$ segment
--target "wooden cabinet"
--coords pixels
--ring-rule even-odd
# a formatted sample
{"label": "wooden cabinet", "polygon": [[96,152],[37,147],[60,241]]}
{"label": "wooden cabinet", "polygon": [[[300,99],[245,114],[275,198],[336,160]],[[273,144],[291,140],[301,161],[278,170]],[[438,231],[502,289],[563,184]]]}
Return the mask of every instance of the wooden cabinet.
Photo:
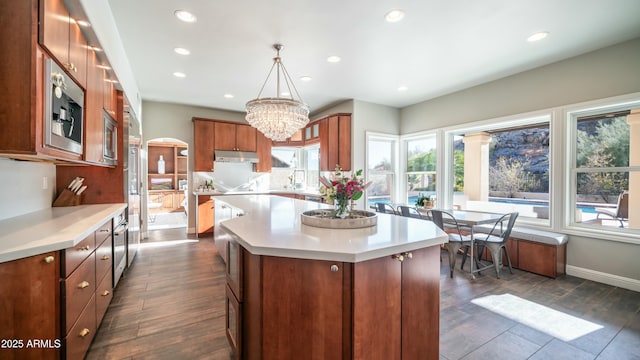
{"label": "wooden cabinet", "polygon": [[304,129],[300,129],[296,132],[289,138],[283,141],[273,141],[272,144],[274,146],[302,146],[305,144],[304,131],[306,129],[302,128]]}
{"label": "wooden cabinet", "polygon": [[213,233],[214,224],[215,208],[215,201],[209,196],[197,196],[197,206],[196,210],[197,218],[197,234],[200,235],[209,234]]}
{"label": "wooden cabinet", "polygon": [[256,129],[248,125],[228,123],[224,122],[214,122],[214,146],[216,150],[243,151],[257,151],[257,133]]}
{"label": "wooden cabinet", "polygon": [[211,172],[214,168],[214,136],[215,126],[213,121],[193,119],[194,133],[194,171],[203,172]]}
{"label": "wooden cabinet", "polygon": [[233,240],[228,243],[227,280],[227,335],[236,358],[249,359],[273,358],[282,359],[310,358],[337,359],[439,359],[439,245],[391,256],[355,263],[253,255]]}
{"label": "wooden cabinet", "polygon": [[51,54],[83,88],[86,88],[87,41],[84,38],[79,26],[70,15],[63,0],[41,0],[39,38],[40,42]]}
{"label": "wooden cabinet", "polygon": [[318,142],[320,138],[320,125],[318,121],[316,121],[307,125],[304,129],[304,144],[310,144]]}
{"label": "wooden cabinet", "polygon": [[[105,128],[107,119],[104,113],[104,102],[105,92],[104,70],[99,67],[100,62],[96,53],[92,50],[88,51],[87,70],[87,84],[85,114],[85,130],[84,153],[84,160],[93,164],[105,166],[106,165],[113,165],[104,157],[105,141],[110,140],[105,138]],[[115,110],[112,109],[111,117],[115,116]]]}
{"label": "wooden cabinet", "polygon": [[272,144],[271,140],[261,133],[259,131],[257,134],[257,152],[259,160],[257,164],[255,164],[255,172],[271,172],[272,166],[272,155],[271,157]]}
{"label": "wooden cabinet", "polygon": [[333,171],[338,163],[344,171],[351,171],[351,114],[336,114],[318,121],[319,125],[320,159],[320,171]]}
{"label": "wooden cabinet", "polygon": [[[61,341],[59,320],[60,316],[60,258],[58,252],[52,252],[3,263],[0,263],[0,295],[0,338],[4,340],[15,339],[22,339],[23,343],[21,349],[18,343],[11,349],[4,348],[0,350],[3,359],[52,359],[59,358],[60,350],[62,345]],[[30,339],[43,339],[49,346],[42,348],[26,348],[26,342]]]}

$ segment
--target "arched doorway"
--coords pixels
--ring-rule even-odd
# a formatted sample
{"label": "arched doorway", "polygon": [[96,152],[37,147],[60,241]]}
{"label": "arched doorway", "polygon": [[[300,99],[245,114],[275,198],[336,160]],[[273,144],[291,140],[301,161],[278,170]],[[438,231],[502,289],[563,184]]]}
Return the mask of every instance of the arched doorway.
{"label": "arched doorway", "polygon": [[188,207],[188,198],[187,194],[188,182],[188,143],[172,138],[157,138],[147,141],[147,204],[147,231],[155,230],[184,228],[186,233],[188,221],[187,213]]}

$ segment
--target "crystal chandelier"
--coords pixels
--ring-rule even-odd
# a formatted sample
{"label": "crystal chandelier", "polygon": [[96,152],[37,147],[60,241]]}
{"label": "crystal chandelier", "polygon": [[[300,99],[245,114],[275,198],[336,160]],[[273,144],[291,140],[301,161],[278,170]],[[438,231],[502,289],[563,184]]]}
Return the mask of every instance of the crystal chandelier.
{"label": "crystal chandelier", "polygon": [[[272,45],[277,52],[274,62],[260,91],[257,98],[246,103],[246,108],[247,112],[246,119],[251,126],[255,128],[269,138],[276,141],[282,141],[290,137],[298,130],[304,127],[308,122],[309,107],[302,101],[279,55],[280,51],[284,46],[280,44]],[[275,67],[277,80],[276,87],[276,98],[262,98],[260,97]],[[281,98],[281,74],[289,94],[290,98]],[[299,100],[294,100],[291,88],[295,91],[295,94]]]}

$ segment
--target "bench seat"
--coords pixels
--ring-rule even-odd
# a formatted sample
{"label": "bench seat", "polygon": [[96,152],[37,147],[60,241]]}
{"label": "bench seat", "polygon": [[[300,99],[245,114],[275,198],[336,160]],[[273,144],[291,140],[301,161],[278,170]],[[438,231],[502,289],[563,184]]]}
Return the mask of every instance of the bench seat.
{"label": "bench seat", "polygon": [[[523,270],[554,278],[566,273],[566,245],[568,241],[568,235],[546,231],[521,227],[513,227],[507,246],[513,267]],[[474,228],[474,234],[487,233],[491,231],[493,225],[480,225]],[[489,254],[483,254],[483,259],[490,259]],[[503,264],[506,260],[503,254]]]}

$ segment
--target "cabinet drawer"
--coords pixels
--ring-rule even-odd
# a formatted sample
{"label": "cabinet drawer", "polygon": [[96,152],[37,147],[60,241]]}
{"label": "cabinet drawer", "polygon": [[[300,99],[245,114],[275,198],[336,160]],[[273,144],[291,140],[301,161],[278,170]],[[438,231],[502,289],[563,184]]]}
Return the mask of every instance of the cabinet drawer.
{"label": "cabinet drawer", "polygon": [[96,306],[96,326],[99,326],[108,307],[111,301],[113,296],[112,281],[112,274],[111,267],[109,267],[107,273],[96,288],[95,296]]}
{"label": "cabinet drawer", "polygon": [[98,246],[104,241],[109,238],[110,238],[112,231],[112,226],[111,221],[112,220],[108,221],[104,224],[95,232],[96,240],[96,245]]}
{"label": "cabinet drawer", "polygon": [[65,344],[66,360],[83,359],[89,347],[96,332],[96,326],[95,297],[92,296],[80,316],[77,323],[70,330],[65,339]]}
{"label": "cabinet drawer", "polygon": [[236,241],[232,240],[227,242],[227,247],[226,280],[230,289],[236,296],[239,302],[243,302],[243,249]]}
{"label": "cabinet drawer", "polygon": [[234,354],[234,359],[242,359],[242,305],[236,298],[229,286],[227,284],[226,289],[225,320],[226,324],[225,328],[226,336]]}
{"label": "cabinet drawer", "polygon": [[69,333],[70,329],[75,323],[77,318],[84,308],[95,292],[95,256],[91,255],[63,282],[63,298],[66,305],[65,310],[65,333]]}
{"label": "cabinet drawer", "polygon": [[72,248],[65,249],[62,253],[64,258],[64,266],[62,276],[67,277],[95,250],[95,236],[93,233]]}
{"label": "cabinet drawer", "polygon": [[104,241],[96,250],[95,254],[96,270],[96,280],[99,281],[104,277],[106,271],[110,270],[113,264],[112,255],[112,241]]}

